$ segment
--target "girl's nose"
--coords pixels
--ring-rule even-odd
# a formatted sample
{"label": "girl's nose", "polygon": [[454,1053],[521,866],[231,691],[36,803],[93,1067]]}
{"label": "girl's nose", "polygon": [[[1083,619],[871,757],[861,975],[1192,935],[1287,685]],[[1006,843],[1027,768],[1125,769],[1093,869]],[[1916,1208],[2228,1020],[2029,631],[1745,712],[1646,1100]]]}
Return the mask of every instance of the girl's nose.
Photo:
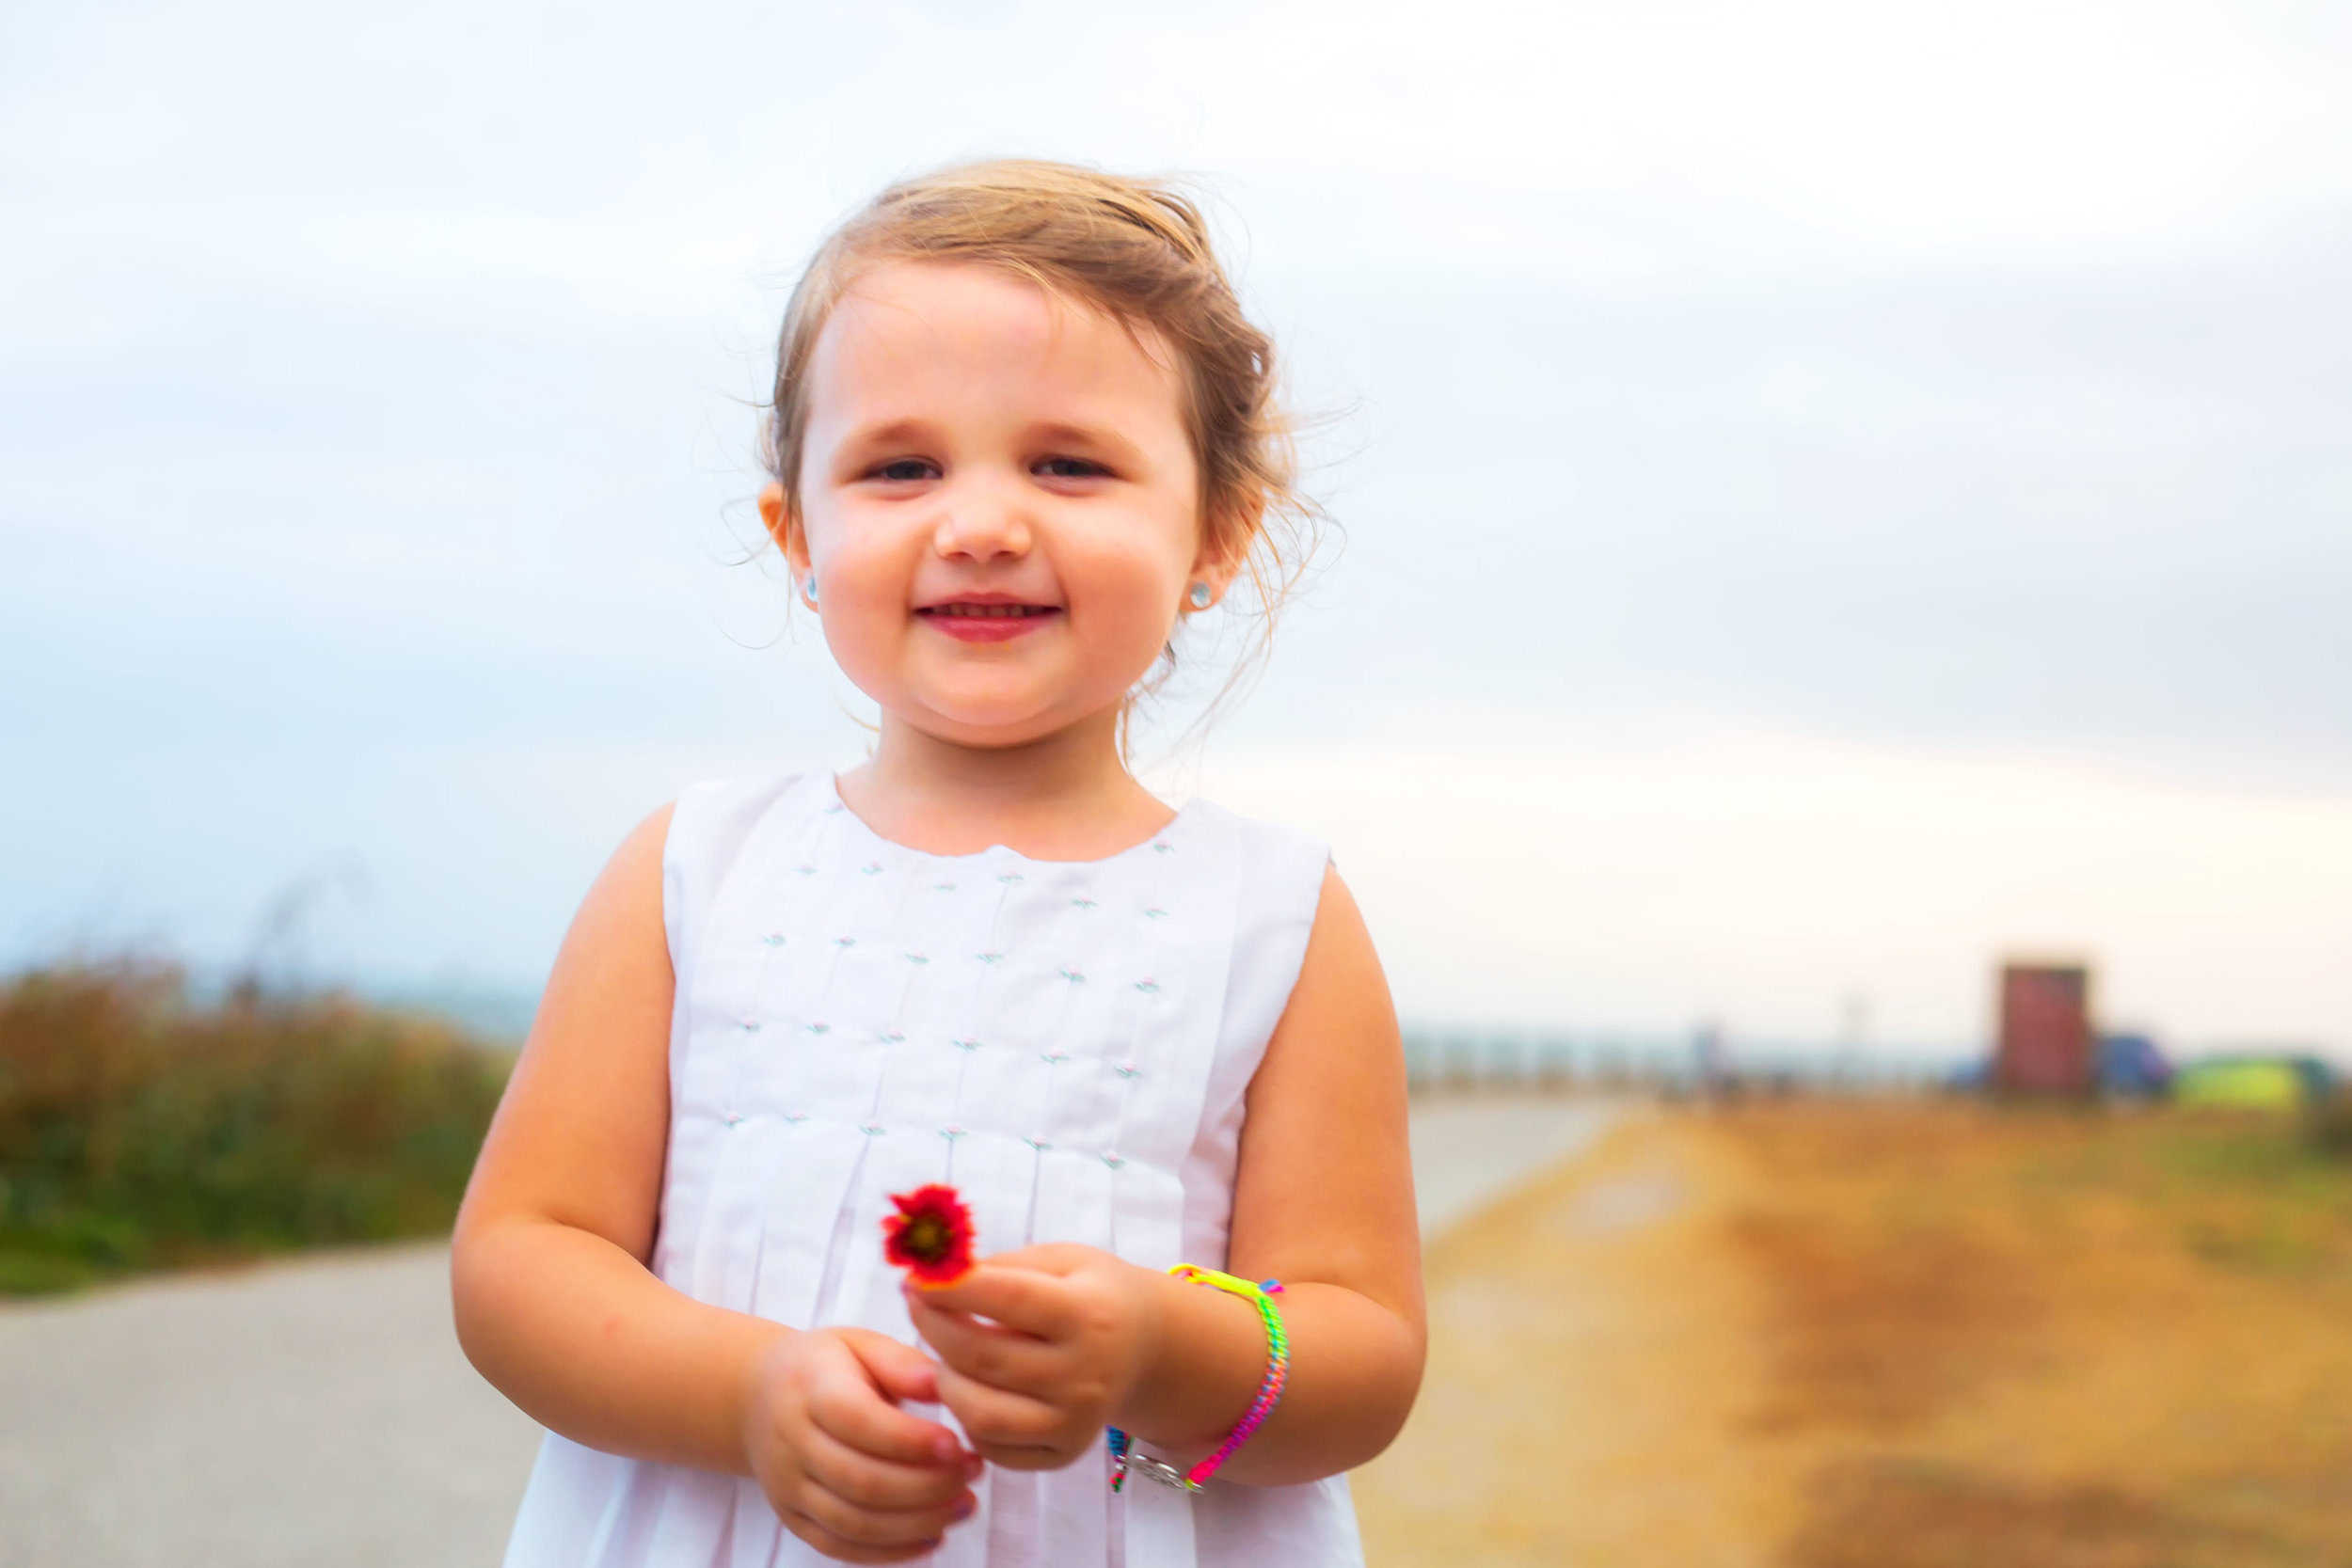
{"label": "girl's nose", "polygon": [[934,550],[943,557],[965,559],[979,562],[1026,557],[1032,546],[1031,530],[1019,495],[1006,486],[974,479],[948,487],[941,498],[945,507],[934,532]]}

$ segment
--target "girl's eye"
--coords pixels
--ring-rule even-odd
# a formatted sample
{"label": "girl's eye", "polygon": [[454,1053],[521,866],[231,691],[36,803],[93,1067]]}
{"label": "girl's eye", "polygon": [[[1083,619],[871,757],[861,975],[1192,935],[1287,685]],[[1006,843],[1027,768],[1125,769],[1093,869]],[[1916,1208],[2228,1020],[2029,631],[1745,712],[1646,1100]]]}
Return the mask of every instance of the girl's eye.
{"label": "girl's eye", "polygon": [[926,460],[908,458],[891,461],[871,470],[871,477],[884,481],[903,483],[917,482],[934,477],[936,471],[933,466]]}
{"label": "girl's eye", "polygon": [[1049,457],[1033,466],[1033,472],[1044,477],[1068,479],[1100,477],[1107,474],[1108,470],[1099,464],[1085,460],[1066,457]]}

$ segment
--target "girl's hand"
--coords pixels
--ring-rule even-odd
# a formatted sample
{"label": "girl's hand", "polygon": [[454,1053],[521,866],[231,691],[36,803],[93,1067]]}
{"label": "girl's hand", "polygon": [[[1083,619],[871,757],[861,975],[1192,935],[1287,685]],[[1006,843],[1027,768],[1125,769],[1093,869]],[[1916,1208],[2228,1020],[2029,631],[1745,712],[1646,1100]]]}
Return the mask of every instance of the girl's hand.
{"label": "girl's hand", "polygon": [[1087,1452],[1136,1387],[1156,1352],[1161,1325],[1158,1276],[1093,1247],[1056,1243],[993,1256],[950,1288],[906,1288],[914,1326],[939,1355],[938,1393],[984,1460],[1009,1468],[1033,1470],[1065,1467]]}
{"label": "girl's hand", "polygon": [[939,1400],[937,1369],[916,1350],[866,1329],[833,1328],[781,1336],[755,1371],[744,1417],[744,1442],[751,1471],[787,1528],[820,1553],[850,1563],[894,1563],[919,1557],[937,1546],[948,1526],[969,1515],[975,1504],[967,1483],[979,1473],[980,1457],[964,1450],[950,1429],[898,1409],[898,1402]]}

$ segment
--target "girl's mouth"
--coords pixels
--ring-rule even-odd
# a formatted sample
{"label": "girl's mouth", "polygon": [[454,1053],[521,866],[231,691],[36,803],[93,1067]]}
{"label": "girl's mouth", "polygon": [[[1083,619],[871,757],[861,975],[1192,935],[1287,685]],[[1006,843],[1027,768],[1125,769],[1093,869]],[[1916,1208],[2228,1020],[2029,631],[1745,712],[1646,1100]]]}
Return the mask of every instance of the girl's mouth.
{"label": "girl's mouth", "polygon": [[969,642],[1001,642],[1027,634],[1062,613],[1060,607],[1005,601],[973,599],[960,600],[918,608],[915,613],[930,626],[951,637]]}

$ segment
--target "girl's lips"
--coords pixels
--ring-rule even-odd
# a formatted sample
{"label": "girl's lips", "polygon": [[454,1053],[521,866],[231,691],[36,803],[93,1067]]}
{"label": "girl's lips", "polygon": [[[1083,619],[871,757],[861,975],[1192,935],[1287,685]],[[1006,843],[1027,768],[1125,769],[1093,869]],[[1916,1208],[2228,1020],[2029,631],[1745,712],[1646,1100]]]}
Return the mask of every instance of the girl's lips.
{"label": "girl's lips", "polygon": [[1025,604],[991,599],[954,602],[917,609],[916,613],[926,624],[957,640],[971,642],[1003,642],[1031,633],[1063,613],[1059,607]]}

